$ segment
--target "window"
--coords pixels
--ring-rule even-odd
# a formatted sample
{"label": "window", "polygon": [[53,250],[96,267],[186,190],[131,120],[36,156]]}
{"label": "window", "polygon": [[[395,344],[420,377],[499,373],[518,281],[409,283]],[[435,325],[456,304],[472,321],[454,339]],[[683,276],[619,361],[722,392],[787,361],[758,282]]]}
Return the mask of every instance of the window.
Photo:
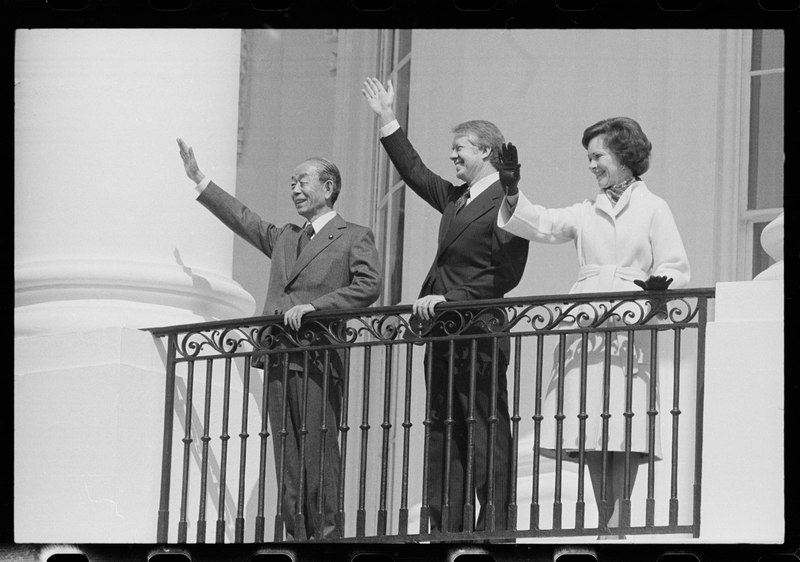
{"label": "window", "polygon": [[[384,150],[380,149],[376,159],[378,192],[376,214],[378,246],[384,259],[385,278],[381,304],[390,305],[399,303],[402,297],[403,249],[405,202],[405,193],[406,187]],[[378,75],[385,85],[387,80],[391,80],[395,90],[395,113],[401,127],[408,133],[409,98],[411,55],[411,30],[383,30],[380,35],[380,43],[378,52],[379,64]]]}
{"label": "window", "polygon": [[778,216],[783,209],[784,159],[784,32],[780,30],[753,30],[750,44],[749,95],[749,113],[748,134],[746,138],[747,188],[740,203],[740,222],[744,232],[744,271],[740,271],[741,278],[750,279],[774,263],[760,244],[760,235],[766,225]]}

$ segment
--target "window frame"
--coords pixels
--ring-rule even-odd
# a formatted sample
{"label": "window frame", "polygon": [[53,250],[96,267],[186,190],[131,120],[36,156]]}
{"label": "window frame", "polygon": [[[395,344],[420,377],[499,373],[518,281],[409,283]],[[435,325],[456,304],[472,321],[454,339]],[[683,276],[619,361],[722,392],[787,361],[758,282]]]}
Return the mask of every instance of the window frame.
{"label": "window frame", "polygon": [[[394,181],[393,167],[385,151],[381,149],[376,153],[374,174],[376,194],[373,212],[377,241],[383,259],[385,275],[380,300],[380,305],[389,305],[398,304],[402,298],[402,269],[399,275],[393,276],[393,262],[399,262],[402,268],[402,249],[405,220],[405,182],[399,177]],[[395,87],[395,105],[399,101],[397,95],[403,90],[398,82],[398,75],[411,63],[413,51],[412,30],[398,29],[380,30],[377,55],[378,75],[384,84],[390,79]],[[408,52],[398,57],[402,32],[408,32]],[[400,257],[393,252],[397,245],[396,235],[400,232]],[[408,133],[409,109],[401,126]],[[399,210],[397,204],[397,194],[402,192],[402,198]]]}
{"label": "window frame", "polygon": [[[785,36],[784,40],[784,61],[782,67],[753,70],[752,61],[754,30],[747,30],[742,36],[741,54],[744,65],[742,76],[742,88],[740,120],[740,163],[737,202],[737,216],[738,220],[737,237],[737,254],[736,275],[738,280],[751,280],[758,272],[752,271],[755,258],[754,245],[760,244],[760,240],[754,240],[756,225],[767,224],[776,218],[784,209],[780,207],[760,209],[749,209],[750,181],[749,177],[750,165],[751,131],[750,124],[752,116],[752,83],[754,77],[781,74],[785,75]],[[785,105],[785,88],[782,101]],[[784,32],[782,30],[760,30]],[[783,148],[785,156],[785,143]]]}

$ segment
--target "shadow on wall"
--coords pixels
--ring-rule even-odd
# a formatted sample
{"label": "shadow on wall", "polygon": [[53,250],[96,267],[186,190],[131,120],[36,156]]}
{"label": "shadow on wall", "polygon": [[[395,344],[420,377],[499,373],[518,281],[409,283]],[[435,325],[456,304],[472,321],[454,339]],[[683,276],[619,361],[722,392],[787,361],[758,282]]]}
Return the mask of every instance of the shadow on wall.
{"label": "shadow on wall", "polygon": [[[194,273],[191,267],[187,266],[183,261],[179,249],[176,247],[173,253],[176,262],[181,268],[190,278],[192,282],[192,286],[201,294],[209,294],[212,290],[211,285],[207,279]],[[200,310],[197,306],[192,306],[191,312],[198,316],[202,317],[206,321],[212,321],[216,319],[208,315],[204,310]]]}

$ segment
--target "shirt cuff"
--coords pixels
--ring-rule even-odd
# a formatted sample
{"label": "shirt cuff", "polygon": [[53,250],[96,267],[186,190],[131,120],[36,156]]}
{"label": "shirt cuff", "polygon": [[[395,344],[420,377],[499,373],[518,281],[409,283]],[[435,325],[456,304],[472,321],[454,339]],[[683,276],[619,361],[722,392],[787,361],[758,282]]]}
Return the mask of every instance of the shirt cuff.
{"label": "shirt cuff", "polygon": [[196,183],[195,190],[197,191],[198,195],[202,193],[211,181],[209,177],[206,177],[202,180],[197,184]]}
{"label": "shirt cuff", "polygon": [[385,125],[380,128],[379,133],[381,138],[388,136],[396,131],[400,128],[399,122],[396,119],[391,122]]}

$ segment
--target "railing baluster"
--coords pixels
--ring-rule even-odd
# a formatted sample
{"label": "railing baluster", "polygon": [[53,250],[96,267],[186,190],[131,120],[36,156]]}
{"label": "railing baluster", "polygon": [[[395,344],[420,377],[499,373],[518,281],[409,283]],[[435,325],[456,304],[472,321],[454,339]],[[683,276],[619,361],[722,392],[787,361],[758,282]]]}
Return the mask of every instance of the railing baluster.
{"label": "railing baluster", "polygon": [[[497,412],[498,382],[499,372],[498,368],[499,348],[499,342],[497,337],[491,337],[492,349],[492,361],[491,386],[489,412],[489,425],[487,470],[488,476],[488,481],[487,485],[488,489],[485,521],[486,521],[486,531],[496,531],[495,519],[496,509],[497,509],[495,491],[496,482],[495,477],[495,451],[497,436],[497,425],[499,420]],[[509,467],[503,467],[503,471],[507,471]]]}
{"label": "railing baluster", "polygon": [[193,441],[191,434],[192,420],[192,410],[194,367],[195,362],[192,359],[188,364],[186,399],[186,408],[184,418],[183,457],[182,487],[181,494],[180,518],[178,529],[178,543],[186,543],[187,539],[187,530],[188,526],[187,515],[188,490],[189,480],[189,470],[191,451],[191,444]]}
{"label": "railing baluster", "polygon": [[477,340],[473,338],[470,342],[470,363],[469,396],[468,413],[466,421],[467,425],[467,463],[466,468],[465,495],[463,507],[462,522],[464,531],[471,532],[475,530],[474,479],[475,451],[475,427],[476,423],[475,412],[476,378],[477,352]]}
{"label": "railing baluster", "polygon": [[329,383],[330,369],[330,350],[325,350],[324,354],[324,358],[322,400],[321,406],[322,412],[320,430],[320,443],[319,447],[320,451],[318,488],[317,505],[317,510],[314,515],[315,523],[315,528],[318,533],[324,533],[325,521],[324,515],[326,498],[325,491],[325,476],[326,448],[328,436],[328,426],[327,422],[328,410]]}
{"label": "railing baluster", "polygon": [[213,360],[209,359],[206,362],[206,381],[204,411],[204,421],[203,434],[201,438],[202,446],[201,468],[200,481],[200,494],[199,511],[197,527],[197,543],[204,543],[207,523],[206,518],[206,502],[208,470],[209,442],[211,441],[210,432],[210,417],[212,390]]}
{"label": "railing baluster", "polygon": [[517,497],[518,462],[519,446],[519,425],[521,418],[519,409],[520,399],[520,374],[521,370],[520,366],[522,341],[520,336],[515,336],[513,340],[514,342],[514,364],[515,366],[513,374],[513,402],[511,418],[512,436],[510,479],[509,486],[509,500],[507,516],[507,528],[511,530],[516,530],[518,514]]}
{"label": "railing baluster", "polygon": [[[284,523],[283,510],[283,492],[285,484],[286,458],[286,442],[288,435],[287,419],[289,406],[288,403],[288,385],[289,359],[287,351],[280,354],[282,371],[281,376],[282,381],[281,388],[282,393],[281,400],[281,427],[279,432],[280,440],[280,445],[277,474],[278,474],[277,502],[274,529],[274,540],[277,542],[282,540],[283,536]],[[265,359],[265,371],[270,368],[266,365],[272,360],[272,355],[268,355]]]}
{"label": "railing baluster", "polygon": [[216,524],[216,543],[223,543],[225,539],[225,500],[227,469],[227,457],[228,441],[231,437],[228,433],[230,393],[231,377],[231,357],[226,357],[225,363],[222,433],[220,436],[221,444],[221,452],[218,505],[218,518]]}
{"label": "railing baluster", "polygon": [[619,527],[629,527],[631,518],[630,481],[630,474],[632,447],[632,423],[634,415],[632,403],[633,397],[633,387],[635,347],[634,336],[634,330],[627,330],[627,340],[628,344],[627,353],[626,392],[625,426],[623,488],[623,494],[620,503],[620,508]]}
{"label": "railing baluster", "polygon": [[646,520],[645,524],[649,529],[655,526],[655,450],[656,424],[658,412],[657,408],[658,370],[658,331],[652,328],[651,332],[650,350],[651,354],[650,369],[650,391],[648,415],[648,489],[646,503]]}
{"label": "railing baluster", "polygon": [[[268,427],[269,392],[269,388],[267,372],[267,367],[264,365],[262,381],[262,392],[261,403],[262,407],[261,416],[261,427],[259,432],[260,442],[259,467],[257,500],[258,504],[255,522],[255,542],[263,542],[265,534],[265,496],[266,470],[268,439],[270,435]],[[250,362],[251,356],[246,356],[245,361]],[[266,362],[269,359],[262,356]]]}
{"label": "railing baluster", "polygon": [[563,423],[565,416],[563,411],[564,405],[564,383],[566,355],[566,335],[562,333],[559,337],[558,379],[557,386],[557,408],[555,416],[556,424],[555,483],[553,509],[553,529],[558,530],[562,528],[562,508],[561,495],[562,491],[563,447]]}
{"label": "railing baluster", "polygon": [[585,521],[585,460],[586,421],[588,417],[586,410],[587,388],[588,340],[588,333],[584,332],[581,336],[580,392],[579,406],[580,410],[578,415],[579,423],[579,445],[578,468],[578,487],[575,511],[575,525],[576,529],[583,529]]}
{"label": "railing baluster", "polygon": [[705,354],[707,315],[707,298],[698,298],[698,309],[699,315],[698,328],[697,361],[696,404],[695,451],[695,465],[693,535],[697,539],[700,535],[701,509],[700,502],[701,498],[703,427],[704,388]]}
{"label": "railing baluster", "polygon": [[411,436],[410,431],[413,426],[411,419],[412,389],[412,370],[413,348],[412,344],[406,344],[406,359],[404,399],[404,416],[402,425],[404,433],[403,438],[402,472],[401,491],[401,497],[399,513],[399,527],[398,531],[399,535],[404,536],[408,534],[408,497],[409,475],[410,440]]}
{"label": "railing baluster", "polygon": [[309,364],[309,350],[302,351],[303,359],[303,364],[300,400],[300,422],[298,431],[299,439],[298,447],[299,463],[299,479],[297,485],[297,499],[295,507],[294,522],[295,539],[304,540],[309,536],[305,521],[306,509],[306,481],[307,477],[306,464],[306,443],[308,431],[307,424]]}
{"label": "railing baluster", "polygon": [[388,477],[388,466],[391,423],[391,409],[392,359],[392,352],[391,345],[384,345],[385,351],[385,374],[383,406],[382,437],[382,449],[379,506],[378,510],[377,531],[377,536],[385,536],[387,529],[387,499]]}
{"label": "railing baluster", "polygon": [[454,421],[453,415],[454,383],[454,366],[455,344],[454,340],[449,340],[447,380],[446,418],[444,421],[445,430],[444,445],[444,467],[443,490],[441,502],[441,531],[444,533],[450,533],[450,482],[452,433]]}
{"label": "railing baluster", "polygon": [[425,410],[423,448],[422,494],[422,499],[420,511],[420,534],[427,534],[429,531],[429,520],[430,510],[428,498],[428,482],[430,466],[429,456],[430,450],[430,439],[432,420],[431,416],[432,384],[432,343],[427,341],[426,346],[425,361],[426,387]]}
{"label": "railing baluster", "polygon": [[671,482],[669,506],[669,523],[670,527],[676,527],[678,523],[678,516],[679,502],[678,495],[679,423],[681,413],[680,406],[680,362],[679,364],[681,337],[682,332],[680,328],[674,328],[673,361],[673,405],[671,410],[672,420],[672,446],[671,471]]}
{"label": "railing baluster", "polygon": [[337,503],[337,510],[335,516],[335,538],[344,538],[346,517],[345,514],[345,487],[346,481],[347,441],[349,429],[348,421],[349,403],[349,382],[350,358],[351,352],[350,348],[344,348],[344,354],[342,380],[342,403],[341,414],[339,423],[340,441],[340,466],[339,481]]}
{"label": "railing baluster", "polygon": [[371,346],[366,346],[364,354],[364,368],[362,398],[362,418],[360,427],[361,431],[361,461],[359,477],[359,499],[357,515],[356,537],[365,537],[366,511],[366,487],[369,431],[369,407],[371,360]]}
{"label": "railing baluster", "polygon": [[543,418],[542,411],[542,390],[543,368],[543,357],[544,335],[538,333],[537,338],[537,345],[535,375],[535,407],[533,419],[534,425],[533,463],[532,484],[532,495],[529,526],[530,530],[539,530],[540,511],[539,496],[540,470],[540,458],[541,426]]}
{"label": "railing baluster", "polygon": [[248,416],[250,377],[250,364],[246,359],[244,362],[243,385],[242,398],[242,422],[240,436],[240,458],[238,488],[238,503],[237,516],[235,522],[235,534],[234,541],[237,543],[242,543],[244,539],[244,514],[245,492],[246,447],[249,436],[247,431],[248,427]]}
{"label": "railing baluster", "polygon": [[608,521],[609,519],[608,490],[607,480],[608,476],[608,451],[610,412],[610,384],[612,331],[605,332],[604,351],[603,401],[602,428],[601,469],[601,496],[599,499],[599,527],[602,533],[609,533]]}
{"label": "railing baluster", "polygon": [[169,516],[169,498],[170,494],[172,450],[175,400],[175,379],[177,336],[171,333],[167,339],[167,350],[165,388],[164,415],[164,427],[162,449],[162,460],[161,483],[157,530],[157,542],[163,544],[168,542]]}

